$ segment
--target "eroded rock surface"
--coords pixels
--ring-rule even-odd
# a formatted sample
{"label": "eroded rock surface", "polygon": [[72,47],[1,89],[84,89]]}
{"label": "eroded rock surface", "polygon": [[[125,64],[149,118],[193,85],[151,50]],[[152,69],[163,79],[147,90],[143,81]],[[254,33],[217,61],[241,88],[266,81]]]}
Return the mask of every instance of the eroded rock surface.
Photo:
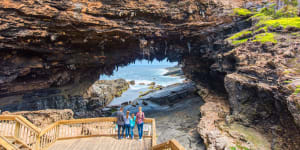
{"label": "eroded rock surface", "polygon": [[[203,117],[217,122],[207,124],[200,121],[200,127],[199,132],[210,149],[223,149],[236,138],[226,138],[227,134],[223,134],[221,130],[230,132],[227,126],[234,126],[235,130],[241,130],[245,127],[250,127],[266,137],[272,149],[299,149],[299,120],[299,100],[293,96],[287,102],[287,97],[291,95],[292,90],[286,88],[282,81],[290,78],[281,74],[284,70],[289,59],[298,56],[299,40],[290,38],[283,34],[276,45],[272,44],[247,43],[235,48],[226,45],[223,40],[230,34],[250,26],[251,22],[245,18],[228,15],[234,7],[240,7],[246,3],[241,0],[141,0],[137,1],[123,0],[114,0],[88,1],[82,0],[60,1],[48,0],[40,1],[36,0],[20,1],[7,0],[0,3],[0,109],[13,111],[24,110],[36,110],[48,108],[60,109],[69,108],[77,110],[74,116],[83,117],[92,117],[101,115],[101,111],[88,111],[88,101],[83,96],[101,74],[110,74],[119,66],[123,66],[138,59],[145,58],[151,60],[155,58],[161,60],[165,58],[182,62],[185,76],[211,90],[225,94],[226,102],[211,101],[211,106],[221,106],[216,111],[225,113],[220,116],[205,107],[200,112],[208,112],[213,117]],[[246,146],[258,146],[244,137]],[[251,1],[253,6],[256,1]],[[229,136],[236,135],[228,133]],[[226,119],[228,124],[224,123]]]}
{"label": "eroded rock surface", "polygon": [[62,110],[52,109],[46,109],[48,110],[30,111],[24,111],[9,113],[11,112],[5,112],[5,115],[21,115],[25,117],[25,118],[36,126],[42,129],[43,128],[48,126],[57,121],[62,120],[68,120],[73,119],[73,115],[74,115],[73,111],[69,109]]}
{"label": "eroded rock surface", "polygon": [[[227,126],[231,126],[230,124],[238,123],[246,128],[250,127],[267,139],[266,145],[267,149],[299,149],[300,137],[300,131],[298,126],[299,114],[297,95],[293,94],[294,90],[289,88],[284,81],[292,79],[300,75],[293,71],[293,77],[287,75],[283,72],[287,69],[291,69],[290,64],[292,60],[299,56],[299,38],[295,38],[282,30],[281,34],[276,36],[278,44],[266,43],[262,44],[257,42],[247,42],[224,53],[207,54],[197,59],[204,59],[202,64],[193,64],[194,60],[191,58],[186,60],[184,69],[186,76],[203,84],[211,90],[221,92],[228,96],[229,107],[231,111],[225,115],[227,119],[218,118],[212,120],[218,120],[221,122],[227,120]],[[213,134],[204,134],[203,138],[207,137],[207,143],[212,145],[216,148],[217,139],[224,137],[219,135],[223,133],[218,131]],[[255,143],[256,141],[247,140],[246,147],[257,149],[261,143]],[[206,133],[201,130],[206,130],[204,126],[209,126],[209,123],[202,119],[199,125],[205,129],[199,129],[200,134]],[[211,123],[220,130],[230,132],[220,123]],[[213,115],[209,110],[205,111],[205,104],[202,111],[208,112],[207,114]],[[191,71],[190,67],[198,68]],[[297,70],[296,66],[291,70]],[[216,105],[215,101],[213,104]]]}
{"label": "eroded rock surface", "polygon": [[160,105],[170,105],[176,103],[184,98],[192,97],[195,96],[197,90],[194,83],[192,82],[190,82],[186,83],[182,83],[168,86],[161,89],[148,94],[138,100],[151,101]]}
{"label": "eroded rock surface", "polygon": [[126,80],[122,79],[118,79],[114,80],[100,80],[95,82],[88,90],[86,94],[84,94],[85,99],[86,98],[90,100],[89,101],[90,105],[89,104],[90,109],[93,109],[106,106],[107,105],[116,97],[120,97],[124,91],[125,92],[129,87],[129,83]]}
{"label": "eroded rock surface", "polygon": [[[233,7],[241,6],[243,2],[239,0],[231,1],[222,1],[190,0],[184,1],[144,0],[140,1],[120,0],[109,1],[105,0],[99,1],[87,1],[83,0],[59,1],[50,0],[42,1],[35,0],[23,1],[8,0],[0,4],[1,25],[0,30],[0,57],[0,84],[0,91],[1,103],[10,103],[14,98],[14,102],[24,101],[24,94],[43,89],[55,88],[55,93],[50,90],[45,93],[50,96],[54,94],[59,95],[70,95],[74,96],[81,95],[96,81],[100,73],[111,74],[115,67],[125,65],[137,59],[144,58],[151,59],[156,58],[161,59],[168,57],[174,60],[180,60],[179,55],[198,47],[205,50],[202,44],[211,43],[218,37],[219,33],[232,31],[243,27],[241,23],[234,23],[232,16],[227,15]],[[232,29],[233,25],[239,28]]]}

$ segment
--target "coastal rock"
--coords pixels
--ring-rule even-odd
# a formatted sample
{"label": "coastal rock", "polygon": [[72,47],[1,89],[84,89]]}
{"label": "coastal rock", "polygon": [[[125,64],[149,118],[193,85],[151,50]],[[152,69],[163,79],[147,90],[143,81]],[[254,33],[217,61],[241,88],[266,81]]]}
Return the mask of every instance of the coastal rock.
{"label": "coastal rock", "polygon": [[[223,131],[225,130],[230,135],[222,135],[226,137],[234,136],[233,141],[240,139],[246,141],[244,146],[249,148],[256,149],[263,147],[271,150],[271,146],[280,149],[299,149],[300,138],[299,121],[299,112],[297,99],[299,95],[293,93],[297,92],[298,79],[300,74],[296,71],[300,68],[295,64],[299,63],[299,39],[290,38],[288,34],[281,34],[276,37],[278,44],[270,43],[261,43],[247,42],[239,46],[234,47],[227,52],[220,54],[216,53],[198,58],[191,57],[185,60],[183,69],[187,77],[209,89],[218,93],[223,93],[225,98],[228,97],[228,108],[232,111],[229,113],[224,113],[217,111],[220,119],[215,120],[213,116],[204,117],[215,113],[204,109],[206,105],[202,106],[201,111],[204,115],[199,124],[199,132],[206,143],[215,147],[217,147],[208,140],[217,140],[209,137],[210,126],[208,122],[216,122],[212,124]],[[261,143],[255,141],[251,141],[251,136],[261,137],[269,140]],[[198,92],[203,98],[207,97],[207,90],[202,90]],[[203,63],[194,64],[196,59],[200,60]],[[232,124],[240,124],[236,129]],[[278,141],[273,144],[267,141]],[[211,106],[217,105],[214,101]],[[232,130],[238,130],[237,134]],[[251,133],[256,133],[253,135],[248,135]],[[193,67],[193,69],[188,68]]]}
{"label": "coastal rock", "polygon": [[300,98],[293,95],[291,95],[288,99],[287,105],[289,110],[293,116],[295,122],[298,126],[299,128],[300,126]]}
{"label": "coastal rock", "polygon": [[84,97],[88,99],[89,98],[92,100],[98,100],[103,101],[103,105],[102,106],[109,104],[115,97],[120,97],[124,91],[125,92],[129,87],[129,86],[128,82],[124,79],[118,79],[114,80],[101,80],[97,81],[89,88],[84,96]]}
{"label": "coastal rock", "polygon": [[69,95],[68,96],[60,95],[48,96],[52,94],[58,94],[62,91],[52,89],[42,90],[36,91],[31,93],[24,96],[25,101],[23,101],[20,103],[16,103],[10,104],[5,107],[0,107],[0,109],[15,112],[15,111],[30,110],[57,109],[71,109],[74,113],[74,118],[98,117],[108,113],[101,112],[101,108],[105,107],[115,97],[121,96],[121,94],[129,88],[129,84],[123,79],[116,79],[118,80],[104,81],[96,81],[95,84],[91,85],[83,96],[81,95],[77,95],[73,96]]}
{"label": "coastal rock", "polygon": [[145,101],[151,101],[157,103],[161,105],[167,105],[178,102],[178,100],[181,100],[182,98],[195,95],[196,91],[195,84],[191,82],[187,83],[183,83],[172,85],[166,87],[161,90],[155,91],[148,94],[142,97],[141,99]]}
{"label": "coastal rock", "polygon": [[[225,32],[232,27],[229,32],[238,31],[241,26],[234,23],[235,18],[227,14],[233,8],[242,6],[243,2],[239,0],[215,0],[211,2],[204,0],[171,1],[159,0],[154,2],[150,0],[140,1],[119,0],[115,1],[85,1],[81,0],[59,1],[51,0],[39,1],[35,0],[21,1],[8,0],[0,4],[0,16],[1,20],[0,35],[0,66],[0,98],[1,106],[12,105],[17,101],[24,104],[29,99],[29,95],[43,90],[43,98],[51,98],[58,95],[66,98],[76,96],[82,96],[92,84],[99,79],[100,74],[111,75],[117,67],[127,65],[137,59],[146,58],[152,61],[155,57],[160,61],[167,57],[174,61],[180,60],[180,55],[192,49],[196,50],[202,45],[213,42],[220,37],[221,32]],[[236,22],[246,22],[238,18]]]}
{"label": "coastal rock", "polygon": [[147,85],[149,86],[155,86],[156,83],[154,82],[152,82]]}
{"label": "coastal rock", "polygon": [[[227,129],[228,133],[216,131],[230,127],[236,123],[242,126],[234,130],[241,129],[245,126],[256,129],[252,133],[260,133],[249,136],[256,138],[263,134],[259,141],[267,140],[272,142],[272,148],[289,150],[300,149],[299,145],[300,141],[298,100],[294,98],[287,100],[294,91],[288,88],[289,84],[284,84],[285,79],[295,82],[295,77],[299,76],[298,67],[299,61],[291,62],[299,56],[299,38],[286,33],[300,29],[279,27],[266,29],[282,33],[277,37],[278,44],[272,43],[247,42],[236,47],[223,43],[224,38],[231,34],[251,26],[251,20],[230,15],[233,8],[242,7],[246,1],[238,0],[186,0],[182,1],[168,0],[153,0],[134,1],[124,0],[108,1],[104,0],[96,1],[88,1],[78,0],[64,1],[46,0],[42,1],[34,0],[23,1],[7,0],[0,4],[0,16],[1,20],[0,33],[0,107],[3,111],[36,110],[51,108],[56,109],[71,108],[75,113],[74,117],[95,117],[103,115],[100,109],[96,109],[106,100],[95,98],[87,99],[83,96],[86,92],[99,78],[100,74],[111,75],[115,69],[133,63],[136,59],[161,60],[167,58],[174,61],[180,61],[183,65],[182,69],[186,77],[199,84],[199,83],[211,90],[225,95],[223,101],[213,101],[201,109],[203,117],[200,122],[198,131],[209,149],[223,148],[225,140],[228,148],[232,144],[230,140],[245,139],[254,145],[243,142],[247,146],[256,149],[271,147],[269,143],[265,142],[258,148],[256,143]],[[166,97],[171,96],[171,102],[153,97],[157,103],[167,104],[175,102],[177,97],[173,92],[167,92],[167,94],[157,94]],[[247,7],[253,6],[262,0],[253,0]],[[283,73],[290,68],[295,71],[291,73]],[[199,93],[210,98],[204,90]],[[229,125],[222,126],[225,122],[226,117]],[[228,114],[230,108],[233,114]],[[105,98],[111,99],[112,95]]]}
{"label": "coastal rock", "polygon": [[[159,144],[169,140],[170,139],[175,139],[183,146],[188,150],[206,150],[205,146],[202,141],[202,140],[197,132],[197,125],[200,118],[199,111],[197,111],[203,104],[203,100],[198,96],[194,96],[196,97],[185,98],[177,103],[176,103],[171,107],[166,107],[164,106],[157,110],[151,109],[145,112],[146,117],[155,118],[156,123],[157,143]],[[151,104],[147,105],[149,106],[144,106],[143,109],[151,106]]]}
{"label": "coastal rock", "polygon": [[135,85],[135,81],[134,80],[130,80],[132,81],[129,81],[130,86],[131,85]]}
{"label": "coastal rock", "polygon": [[60,120],[69,120],[73,119],[73,116],[74,114],[72,110],[68,109],[61,110],[47,109],[48,110],[30,111],[23,111],[11,113],[5,114],[8,115],[21,115],[27,119],[36,126],[40,128],[44,128],[53,123]]}
{"label": "coastal rock", "polygon": [[162,75],[167,76],[176,76],[183,77],[184,75],[182,69],[181,70],[182,65],[177,65],[173,67],[170,67],[166,68],[168,72],[167,72],[164,74]]}

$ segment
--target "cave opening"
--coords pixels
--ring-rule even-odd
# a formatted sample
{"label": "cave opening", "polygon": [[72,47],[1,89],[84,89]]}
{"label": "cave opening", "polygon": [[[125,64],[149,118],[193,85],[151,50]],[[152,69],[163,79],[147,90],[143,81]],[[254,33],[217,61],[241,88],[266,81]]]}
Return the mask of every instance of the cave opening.
{"label": "cave opening", "polygon": [[185,78],[181,68],[183,65],[176,61],[171,61],[167,59],[159,60],[155,59],[150,61],[145,59],[137,60],[132,63],[128,65],[116,68],[112,74],[113,75],[100,75],[99,80],[105,80],[102,82],[112,82],[112,80],[116,82],[125,81],[129,83],[123,86],[128,86],[128,89],[124,90],[124,92],[120,91],[123,94],[120,94],[111,101],[108,105],[112,106],[115,105],[120,105],[123,103],[127,103],[146,95],[148,93],[159,90],[165,87],[172,86],[183,83],[185,80]]}

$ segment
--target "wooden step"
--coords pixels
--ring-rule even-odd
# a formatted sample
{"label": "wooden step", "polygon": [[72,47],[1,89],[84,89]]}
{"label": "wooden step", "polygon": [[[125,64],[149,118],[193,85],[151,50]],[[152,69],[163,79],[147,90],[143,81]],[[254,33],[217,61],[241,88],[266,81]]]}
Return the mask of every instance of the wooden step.
{"label": "wooden step", "polygon": [[29,148],[21,142],[16,139],[12,137],[7,137],[7,140],[16,147],[21,150],[30,150],[30,148]]}

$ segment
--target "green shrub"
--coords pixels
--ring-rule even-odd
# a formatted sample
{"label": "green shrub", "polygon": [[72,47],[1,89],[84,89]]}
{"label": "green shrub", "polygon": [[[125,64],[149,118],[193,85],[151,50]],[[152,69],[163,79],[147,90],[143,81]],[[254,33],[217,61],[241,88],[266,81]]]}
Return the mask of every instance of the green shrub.
{"label": "green shrub", "polygon": [[230,150],[237,150],[236,147],[230,147]]}
{"label": "green shrub", "polygon": [[289,80],[285,80],[287,81],[284,81],[284,83],[291,83],[293,82]]}
{"label": "green shrub", "polygon": [[243,146],[237,145],[236,147],[232,147],[234,146],[230,147],[230,150],[251,150],[248,148]]}
{"label": "green shrub", "polygon": [[236,40],[232,41],[233,46],[234,45],[237,45],[242,44],[248,41],[249,39],[247,37],[246,39]]}
{"label": "green shrub", "polygon": [[276,36],[272,33],[260,33],[262,34],[258,34],[255,36],[255,40],[253,40],[253,42],[257,42],[264,43],[269,42],[273,43],[277,43],[276,39],[274,37]]}
{"label": "green shrub", "polygon": [[233,11],[234,15],[243,16],[250,16],[254,14],[250,11],[250,10],[242,8],[235,8]]}
{"label": "green shrub", "polygon": [[285,28],[289,26],[292,27],[300,28],[300,17],[296,17],[292,18],[283,18],[272,20],[263,20],[258,23],[257,26],[265,26],[269,27],[269,26],[277,28],[275,27],[277,27],[281,26]]}
{"label": "green shrub", "polygon": [[300,93],[300,88],[296,88],[293,94],[297,95],[298,94]]}
{"label": "green shrub", "polygon": [[228,38],[232,40],[237,39],[247,34],[252,34],[252,31],[245,30],[240,32],[239,32]]}
{"label": "green shrub", "polygon": [[250,39],[246,37],[242,37],[248,34],[252,34],[252,31],[244,30],[246,31],[243,31],[239,32],[228,38],[230,41],[231,39],[231,41],[233,45],[238,45],[246,42]]}

